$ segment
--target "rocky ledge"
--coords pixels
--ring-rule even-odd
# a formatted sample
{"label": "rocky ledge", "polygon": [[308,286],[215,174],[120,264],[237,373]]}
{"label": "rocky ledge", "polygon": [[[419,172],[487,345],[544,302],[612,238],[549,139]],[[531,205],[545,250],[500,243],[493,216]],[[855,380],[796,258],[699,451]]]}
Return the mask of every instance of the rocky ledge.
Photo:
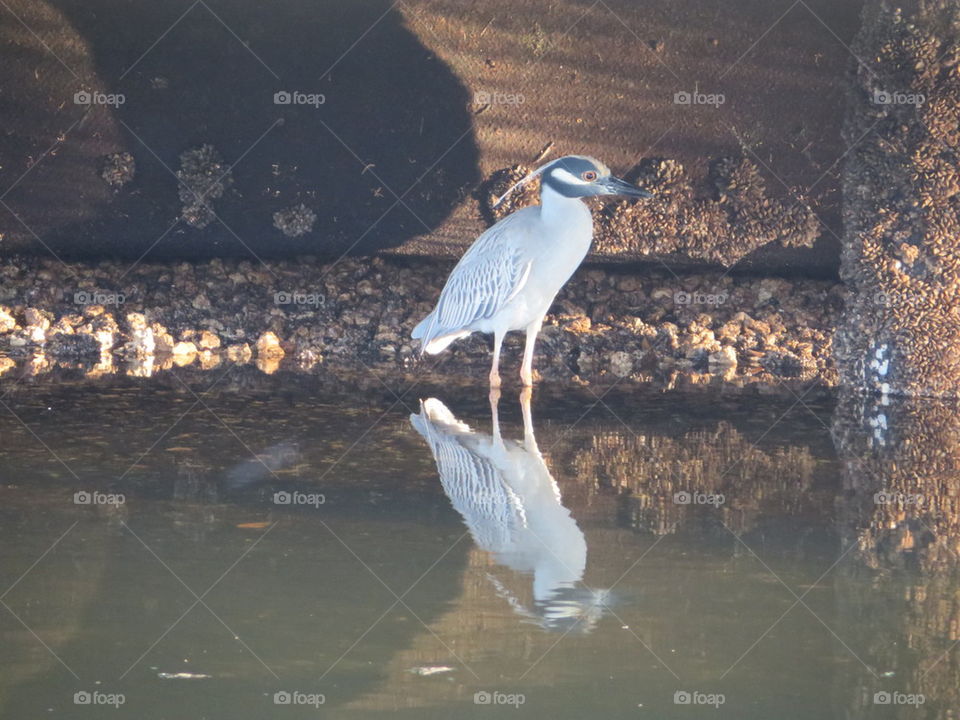
{"label": "rocky ledge", "polygon": [[[354,258],[326,264],[310,259],[266,263],[221,260],[171,265],[113,263],[71,264],[39,258],[18,258],[0,268],[0,374],[19,369],[33,375],[59,367],[76,368],[92,376],[120,372],[139,376],[186,365],[210,369],[226,364],[255,363],[263,372],[372,369],[383,375],[433,370],[442,374],[483,377],[489,368],[489,341],[474,335],[439,356],[421,359],[410,329],[432,308],[450,266],[424,261]],[[721,381],[737,384],[795,379],[833,386],[838,378],[831,359],[831,332],[842,305],[842,286],[832,282],[706,274],[677,276],[668,270],[645,268],[626,270],[582,268],[559,296],[540,335],[535,366],[543,379],[588,383],[644,381],[682,376],[695,382]],[[512,378],[523,338],[518,334],[506,341],[502,367]]]}

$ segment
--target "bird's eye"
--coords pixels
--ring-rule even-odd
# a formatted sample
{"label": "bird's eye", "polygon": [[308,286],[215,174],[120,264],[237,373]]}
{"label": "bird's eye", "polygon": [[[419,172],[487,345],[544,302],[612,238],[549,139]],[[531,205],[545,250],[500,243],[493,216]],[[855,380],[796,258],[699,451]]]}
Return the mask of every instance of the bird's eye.
{"label": "bird's eye", "polygon": [[586,181],[591,182],[597,179],[598,175],[596,171],[589,170],[582,173],[582,178]]}

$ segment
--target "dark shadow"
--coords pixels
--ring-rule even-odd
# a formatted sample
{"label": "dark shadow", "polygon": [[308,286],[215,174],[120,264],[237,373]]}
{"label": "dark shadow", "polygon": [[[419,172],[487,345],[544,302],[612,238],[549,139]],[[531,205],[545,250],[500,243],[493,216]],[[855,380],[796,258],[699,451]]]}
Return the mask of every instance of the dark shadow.
{"label": "dark shadow", "polygon": [[[292,0],[270,3],[178,0],[170,3],[51,0],[50,7],[10,5],[28,24],[44,22],[43,40],[63,57],[64,66],[52,59],[7,11],[2,19],[5,35],[30,47],[24,51],[51,71],[38,77],[22,71],[28,59],[6,64],[0,74],[12,97],[32,83],[55,99],[38,110],[36,101],[21,103],[27,110],[18,114],[9,108],[0,194],[30,165],[27,156],[47,148],[80,117],[56,155],[51,154],[5,198],[5,203],[59,256],[77,258],[108,256],[152,259],[313,255],[330,258],[393,247],[439,224],[479,175],[466,90],[446,66],[411,34],[402,15],[386,0],[361,3]],[[224,164],[199,169],[216,182],[231,163],[230,181],[206,197],[217,216],[199,230],[181,217],[183,203],[173,174],[181,165],[181,153],[211,144]],[[38,240],[0,205],[0,227],[6,251],[47,252]],[[137,165],[133,180],[111,188],[100,175],[106,154],[120,151],[131,152]],[[309,232],[290,237],[274,226],[274,214],[303,203],[316,217]],[[119,107],[87,109],[74,103],[73,94],[82,88],[125,95]],[[324,96],[283,105],[275,102],[277,92]],[[72,143],[91,145],[83,157],[66,164]]]}

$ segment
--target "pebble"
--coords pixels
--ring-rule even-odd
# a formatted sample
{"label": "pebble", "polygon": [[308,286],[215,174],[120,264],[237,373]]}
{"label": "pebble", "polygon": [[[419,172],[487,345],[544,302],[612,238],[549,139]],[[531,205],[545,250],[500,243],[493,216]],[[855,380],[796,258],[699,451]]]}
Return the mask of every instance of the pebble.
{"label": "pebble", "polygon": [[200,333],[199,346],[202,348],[211,350],[220,348],[221,344],[220,338],[215,334],[209,331],[205,330]]}
{"label": "pebble", "polygon": [[182,341],[175,344],[172,349],[172,354],[175,356],[194,356],[197,352],[197,346],[192,342],[186,341]]}
{"label": "pebble", "polygon": [[258,357],[269,358],[282,358],[285,353],[275,332],[264,332],[257,341],[256,348]]}

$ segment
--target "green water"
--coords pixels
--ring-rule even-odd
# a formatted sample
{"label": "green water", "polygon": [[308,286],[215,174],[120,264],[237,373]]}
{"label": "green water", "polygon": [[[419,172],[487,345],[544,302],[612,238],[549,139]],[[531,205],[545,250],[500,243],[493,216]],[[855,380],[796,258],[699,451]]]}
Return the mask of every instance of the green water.
{"label": "green water", "polygon": [[[199,378],[181,383],[116,379],[100,385],[70,382],[5,385],[0,410],[0,716],[92,718],[509,717],[738,718],[949,717],[958,686],[953,606],[960,590],[954,566],[899,563],[850,542],[871,528],[850,511],[851,495],[828,429],[834,405],[829,397],[730,395],[720,391],[623,393],[580,390],[535,393],[532,408],[533,437],[540,454],[524,443],[524,421],[516,392],[504,391],[498,423],[513,459],[491,460],[491,409],[481,389],[373,385],[361,393],[288,376],[260,380]],[[494,491],[440,463],[410,419],[433,396],[461,423],[458,441],[523,510],[505,521]],[[677,492],[689,492],[704,502],[678,503]],[[878,692],[903,692],[886,705]],[[923,705],[904,704],[923,692]]]}

